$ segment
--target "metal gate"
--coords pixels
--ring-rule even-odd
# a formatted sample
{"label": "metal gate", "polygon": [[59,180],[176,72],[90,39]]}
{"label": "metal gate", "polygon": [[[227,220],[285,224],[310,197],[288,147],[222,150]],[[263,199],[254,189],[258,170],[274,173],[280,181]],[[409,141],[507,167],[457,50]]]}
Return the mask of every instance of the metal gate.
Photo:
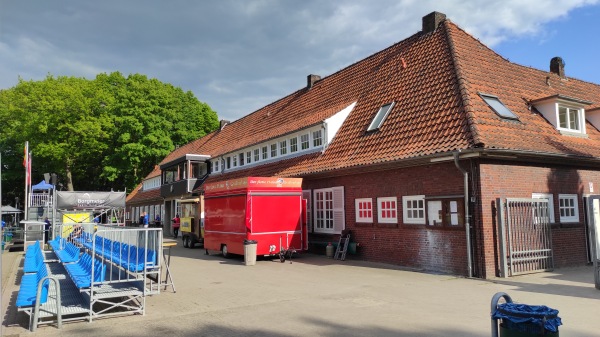
{"label": "metal gate", "polygon": [[498,225],[499,223],[501,277],[507,277],[522,274],[553,270],[553,258],[551,228],[549,222],[548,199],[532,199],[508,198],[497,200],[498,208]]}

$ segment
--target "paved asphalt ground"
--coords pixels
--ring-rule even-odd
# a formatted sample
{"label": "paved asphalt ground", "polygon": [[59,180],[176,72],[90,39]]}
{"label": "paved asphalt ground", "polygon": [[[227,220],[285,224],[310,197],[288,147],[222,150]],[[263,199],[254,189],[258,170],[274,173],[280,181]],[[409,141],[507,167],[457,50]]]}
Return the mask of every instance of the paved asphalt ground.
{"label": "paved asphalt ground", "polygon": [[394,266],[351,260],[335,261],[322,256],[306,254],[295,258],[292,264],[275,260],[259,260],[255,266],[244,266],[242,257],[227,259],[216,253],[206,256],[203,249],[184,249],[180,244],[172,249],[171,265],[177,292],[167,291],[146,300],[146,314],[96,320],[92,322],[68,322],[60,330],[53,326],[41,326],[34,334],[28,331],[27,314],[17,312],[11,300],[19,289],[14,277],[21,266],[22,253],[4,253],[2,259],[2,336],[168,336],[262,336],[275,337],[298,336],[467,336],[491,336],[490,305],[492,296],[499,291],[508,293],[516,303],[543,304],[559,310],[563,323],[559,334],[564,337],[591,337],[600,335],[600,291],[594,288],[593,267],[559,269],[551,272],[494,280],[467,279],[448,275],[439,275],[402,270]]}

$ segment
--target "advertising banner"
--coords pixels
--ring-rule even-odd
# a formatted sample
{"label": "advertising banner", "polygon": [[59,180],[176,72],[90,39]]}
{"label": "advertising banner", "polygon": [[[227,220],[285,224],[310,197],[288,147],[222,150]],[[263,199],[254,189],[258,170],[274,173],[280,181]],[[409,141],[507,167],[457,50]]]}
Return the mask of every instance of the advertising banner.
{"label": "advertising banner", "polygon": [[57,205],[57,209],[98,209],[121,208],[125,208],[125,199],[126,197],[125,192],[82,192],[56,191]]}

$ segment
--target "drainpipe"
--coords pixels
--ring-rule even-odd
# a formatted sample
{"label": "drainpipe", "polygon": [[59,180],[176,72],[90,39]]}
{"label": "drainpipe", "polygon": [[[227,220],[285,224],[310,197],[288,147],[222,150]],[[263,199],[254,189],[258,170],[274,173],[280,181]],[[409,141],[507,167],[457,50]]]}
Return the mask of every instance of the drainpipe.
{"label": "drainpipe", "polygon": [[473,276],[472,269],[471,243],[470,237],[469,202],[468,177],[468,172],[460,166],[458,159],[460,150],[453,153],[455,166],[463,173],[464,181],[464,206],[465,218],[466,240],[467,252],[468,274],[469,279]]}

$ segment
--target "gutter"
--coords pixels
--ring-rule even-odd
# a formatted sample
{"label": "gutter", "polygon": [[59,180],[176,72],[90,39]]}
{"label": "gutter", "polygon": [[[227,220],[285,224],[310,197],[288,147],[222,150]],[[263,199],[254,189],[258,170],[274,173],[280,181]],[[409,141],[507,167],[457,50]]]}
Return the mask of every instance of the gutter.
{"label": "gutter", "polygon": [[467,252],[467,258],[468,276],[469,278],[473,277],[471,249],[470,230],[469,200],[468,177],[468,173],[465,169],[460,166],[459,161],[459,156],[460,150],[456,152],[453,152],[454,161],[456,168],[463,173],[464,181],[464,203],[465,225],[466,242]]}

